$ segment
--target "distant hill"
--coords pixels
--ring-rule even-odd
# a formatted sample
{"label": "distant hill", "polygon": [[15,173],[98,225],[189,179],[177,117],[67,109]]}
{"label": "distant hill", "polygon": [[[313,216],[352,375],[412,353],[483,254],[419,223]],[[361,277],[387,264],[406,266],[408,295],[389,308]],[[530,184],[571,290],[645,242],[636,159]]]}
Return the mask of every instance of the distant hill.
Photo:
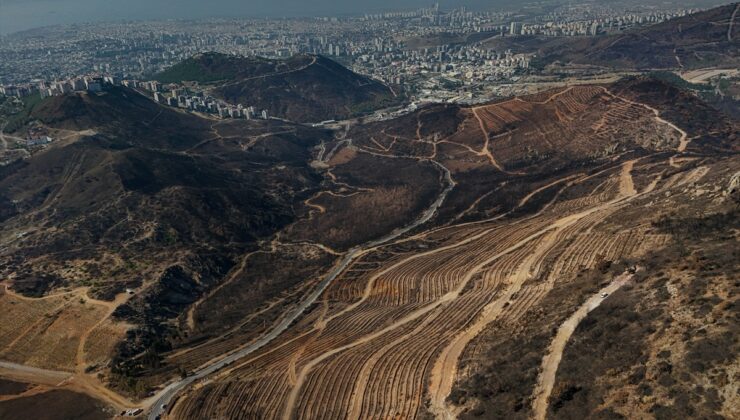
{"label": "distant hill", "polygon": [[711,67],[740,67],[740,36],[732,21],[737,21],[739,2],[727,5],[620,34],[602,37],[571,39],[561,39],[545,44],[540,52],[549,61],[556,60],[581,64],[590,64],[618,68],[645,69],[691,69]]}
{"label": "distant hill", "polygon": [[192,81],[213,85],[211,94],[228,102],[253,106],[258,109],[265,109],[272,115],[302,122],[314,122],[330,119],[344,119],[397,103],[398,99],[390,88],[377,81],[355,73],[326,57],[309,55],[297,55],[285,60],[273,60],[257,57],[246,57],[226,55],[217,53],[208,53],[194,56],[154,76],[156,80],[165,83]]}

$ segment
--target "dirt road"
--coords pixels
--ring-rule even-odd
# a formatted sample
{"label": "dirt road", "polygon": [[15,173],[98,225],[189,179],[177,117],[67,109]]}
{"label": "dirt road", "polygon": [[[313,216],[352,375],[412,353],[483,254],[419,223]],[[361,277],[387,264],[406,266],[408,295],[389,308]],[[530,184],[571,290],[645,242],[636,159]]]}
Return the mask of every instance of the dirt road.
{"label": "dirt road", "polygon": [[[620,195],[616,198],[599,206],[588,209],[582,212],[558,219],[538,233],[527,238],[522,242],[526,242],[537,239],[538,243],[535,249],[512,274],[508,280],[509,284],[500,296],[483,308],[480,315],[473,323],[446,346],[437,359],[430,375],[429,394],[431,398],[430,410],[439,418],[451,419],[456,417],[456,413],[447,405],[446,400],[452,389],[456,377],[460,358],[466,346],[492,322],[499,317],[505,306],[520,289],[526,280],[534,275],[539,261],[558,241],[560,233],[580,220],[597,212],[608,211],[639,196],[635,189],[631,174],[636,160],[631,160],[623,163],[620,175]],[[479,265],[466,275],[472,277],[486,265]],[[492,259],[484,263],[489,264]]]}
{"label": "dirt road", "polygon": [[4,377],[30,383],[40,384],[52,386],[56,386],[72,377],[72,372],[56,371],[37,368],[9,362],[4,362],[0,361],[0,377]]}
{"label": "dirt road", "polygon": [[604,295],[610,295],[626,284],[633,278],[634,274],[624,273],[594,295],[578,308],[559,328],[555,338],[549,346],[547,354],[543,359],[540,375],[534,393],[533,411],[535,420],[544,420],[547,414],[548,400],[553,388],[558,367],[567,343],[579,324],[591,311],[595,309],[605,300]]}
{"label": "dirt road", "polygon": [[474,152],[479,156],[483,156],[487,157],[490,163],[497,169],[502,172],[508,173],[496,160],[493,155],[490,151],[489,146],[490,140],[490,136],[487,130],[483,121],[477,113],[476,108],[472,108],[473,113],[478,122],[485,139],[485,143],[479,152]]}
{"label": "dirt road", "polygon": [[729,42],[732,42],[733,36],[733,32],[734,22],[738,12],[739,9],[740,11],[740,4],[738,4],[735,8],[731,16],[728,27],[727,38]]}
{"label": "dirt road", "polygon": [[225,84],[220,87],[225,87],[237,85],[249,81],[263,79],[277,76],[289,74],[297,72],[304,70],[313,65],[317,62],[317,57],[313,56],[311,61],[307,64],[294,69],[278,72],[245,78],[234,82]]}
{"label": "dirt road", "polygon": [[366,250],[391,241],[425,223],[435,214],[455,185],[450,173],[444,166],[437,164],[443,172],[446,185],[437,198],[414,222],[383,237],[358,247],[350,249],[340,261],[308,296],[300,303],[296,309],[260,339],[248,346],[221,359],[199,370],[187,378],[171,383],[145,404],[151,408],[147,417],[151,420],[155,420],[164,413],[163,407],[167,407],[172,399],[182,390],[196,381],[202,379],[264,347],[288,329],[323,293],[330,284],[359,256],[363,254]]}
{"label": "dirt road", "polygon": [[653,112],[655,120],[660,123],[666,125],[679,132],[680,135],[679,144],[676,151],[680,152],[684,152],[691,140],[688,137],[688,133],[674,124],[660,117],[660,110],[646,104],[634,101],[628,99],[614,94],[606,88],[602,87],[603,91],[610,96],[633,105],[639,106],[647,109]]}

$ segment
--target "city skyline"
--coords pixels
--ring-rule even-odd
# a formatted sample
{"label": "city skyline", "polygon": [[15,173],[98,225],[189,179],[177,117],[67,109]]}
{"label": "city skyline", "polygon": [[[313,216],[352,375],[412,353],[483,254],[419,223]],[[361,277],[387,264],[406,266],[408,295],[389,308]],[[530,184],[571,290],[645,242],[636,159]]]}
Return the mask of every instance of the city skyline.
{"label": "city skyline", "polygon": [[[104,0],[0,0],[0,34],[4,35],[47,26],[81,23],[132,20],[191,19],[229,17],[293,17],[326,15],[337,16],[428,7],[436,2],[428,0],[371,0],[361,3],[332,0],[319,0],[311,2],[296,0],[217,0],[213,2],[201,2],[194,0],[178,0],[174,2],[165,2],[161,0],[132,0],[125,2]],[[475,10],[489,10],[510,6],[520,6],[529,2],[517,2],[510,0],[440,0],[440,8],[449,9],[463,6]],[[713,0],[693,0],[690,5],[707,6],[721,3]],[[559,0],[551,0],[550,3],[557,4]],[[657,6],[667,2],[654,2]]]}
{"label": "city skyline", "polygon": [[[246,2],[235,0],[220,0],[208,3],[191,0],[179,0],[175,2],[132,0],[124,3],[105,0],[34,0],[30,1],[0,0],[0,34],[6,35],[17,32],[47,26],[79,23],[130,20],[189,19],[228,17],[295,17],[325,14],[338,15],[427,6],[433,2],[422,0],[372,0],[359,6],[353,3],[339,2],[335,0],[320,0],[309,3],[296,0],[250,0]],[[468,3],[479,3],[475,0],[465,1],[447,0],[446,4],[458,3],[462,5]],[[105,7],[100,6],[105,3]]]}

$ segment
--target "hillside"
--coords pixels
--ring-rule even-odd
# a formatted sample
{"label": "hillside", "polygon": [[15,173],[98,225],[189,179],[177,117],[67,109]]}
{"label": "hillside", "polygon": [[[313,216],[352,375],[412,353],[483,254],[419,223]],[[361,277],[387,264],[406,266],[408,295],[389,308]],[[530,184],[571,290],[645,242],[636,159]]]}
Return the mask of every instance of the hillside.
{"label": "hillside", "polygon": [[[90,302],[88,308],[103,308],[115,299],[113,309],[130,299],[131,321],[145,327],[132,335],[131,347],[150,346],[155,330],[159,336],[165,324],[221,279],[236,262],[236,257],[294,220],[293,203],[318,186],[319,179],[308,165],[309,151],[326,133],[284,123],[258,122],[214,122],[163,107],[128,89],[116,88],[99,95],[77,94],[49,98],[34,108],[30,118],[46,127],[57,140],[54,146],[0,170],[0,201],[3,205],[0,263],[3,278],[12,280],[12,292],[33,298],[68,290]],[[5,348],[5,359],[48,367],[63,362],[66,369],[74,366],[75,358],[71,348],[43,357],[31,349]],[[95,352],[111,353],[125,336],[110,324],[111,341]],[[80,335],[70,332],[69,343],[84,339],[83,331],[95,325],[79,321]],[[50,313],[51,319],[60,322],[80,308],[68,308],[71,312]],[[32,343],[38,344],[53,338],[40,329]],[[257,135],[270,141],[263,147],[252,139]],[[137,296],[124,297],[126,288],[137,289]],[[1,298],[4,307],[12,297],[7,294]],[[156,306],[144,303],[148,299],[156,300]],[[178,275],[176,282],[170,282],[174,272]]]}
{"label": "hillside", "polygon": [[608,67],[634,69],[691,69],[715,67],[731,68],[740,66],[740,36],[736,27],[739,3],[734,3],[642,28],[609,36],[562,40],[547,42],[540,52],[548,61],[557,60],[567,63],[589,64]]}
{"label": "hillside", "polygon": [[[0,360],[45,369],[34,373],[36,382],[97,397],[116,410],[144,406],[152,418],[317,418],[462,417],[561,418],[689,413],[733,418],[735,399],[731,382],[715,378],[732,373],[736,341],[731,322],[736,310],[736,242],[739,162],[738,125],[685,90],[664,81],[642,76],[606,85],[578,85],[472,106],[436,103],[394,119],[357,124],[336,133],[278,120],[215,120],[163,106],[129,89],[115,87],[98,94],[78,93],[44,99],[29,110],[26,126],[42,127],[59,140],[31,157],[0,169],[0,275],[0,309],[8,322],[0,323]],[[593,401],[612,401],[610,412]],[[77,394],[69,400],[91,405]]]}
{"label": "hillside", "polygon": [[357,74],[323,56],[298,55],[285,60],[272,60],[256,57],[241,57],[209,53],[195,56],[155,76],[156,80],[163,82],[193,81],[210,84],[212,95],[228,102],[254,106],[257,110],[265,109],[272,115],[298,122],[315,122],[331,119],[343,119],[395,104],[399,101],[392,89],[376,81]]}
{"label": "hillside", "polygon": [[[136,379],[144,372],[151,374],[152,366],[131,358],[143,352],[157,353],[188,346],[223,332],[266,302],[284,298],[284,290],[311,285],[305,278],[333,264],[336,252],[288,237],[284,246],[275,245],[276,233],[299,221],[312,218],[304,204],[318,194],[352,194],[345,171],[362,180],[355,192],[388,211],[367,214],[368,228],[362,232],[344,231],[336,245],[346,248],[373,239],[407,223],[437,195],[439,172],[431,164],[411,165],[391,159],[374,159],[394,176],[374,180],[362,174],[373,167],[349,164],[336,174],[336,186],[311,166],[316,147],[332,140],[328,132],[282,121],[211,120],[163,106],[127,88],[111,88],[99,94],[78,93],[44,99],[29,110],[26,123],[45,130],[57,140],[30,158],[0,168],[0,273],[8,289],[0,294],[0,306],[12,323],[3,329],[0,351],[2,359],[48,369],[77,372],[77,380],[92,381],[95,373],[106,375],[106,384],[127,395],[140,396],[153,383]],[[403,193],[402,207],[383,205]],[[232,336],[235,341],[244,340],[258,330],[251,330]],[[169,365],[156,375],[170,375],[175,365]],[[110,369],[106,367],[113,358],[123,364]],[[349,217],[358,216],[363,209],[355,208]],[[229,280],[235,280],[235,288],[224,287]],[[249,271],[242,271],[251,254]],[[66,340],[55,339],[62,330]],[[196,301],[204,310],[195,312]],[[290,253],[293,262],[282,260]],[[106,401],[120,407],[121,401]]]}
{"label": "hillside", "polygon": [[[646,293],[655,283],[644,275],[660,279],[666,272],[652,260],[658,254],[672,270],[682,270],[671,246],[675,233],[669,228],[697,209],[727,227],[735,223],[733,177],[738,169],[738,126],[689,94],[661,81],[640,77],[605,86],[576,86],[474,107],[432,105],[398,119],[357,126],[326,146],[335,152],[325,162],[331,174],[343,173],[346,184],[356,187],[360,179],[342,168],[377,158],[436,163],[447,170],[452,187],[441,192],[438,209],[426,223],[381,243],[372,242],[343,254],[346,265],[306,309],[306,313],[283,329],[263,348],[244,347],[202,386],[182,387],[170,418],[253,416],[263,418],[324,418],[446,417],[525,418],[549,408],[539,401],[569,404],[567,412],[593,417],[603,414],[590,404],[587,395],[569,403],[569,384],[548,388],[550,378],[540,371],[559,326],[588,302],[608,302],[601,294]],[[286,228],[285,236],[329,244],[338,237],[331,230],[345,228],[343,213],[362,197],[359,189],[343,194],[320,194],[306,202],[313,216]],[[593,374],[573,369],[579,387],[604,396],[610,390],[596,381],[618,366],[628,369],[639,358],[602,338],[599,349],[609,360]],[[625,331],[622,336],[650,358],[666,346],[653,327]],[[725,254],[722,265],[713,266],[719,285],[710,301],[731,308],[736,298],[724,292],[735,269]],[[662,394],[654,403],[667,413],[687,407],[707,415],[731,411],[735,400],[720,401],[708,408],[695,403],[678,405]],[[187,354],[168,354],[164,363],[194,367],[221,344],[211,341]],[[642,299],[666,314],[690,284],[681,280],[672,283],[674,300],[658,299],[651,295]],[[695,368],[697,379],[710,377],[714,366],[731,370],[729,347],[712,356],[718,363]],[[641,383],[670,394],[669,383],[646,375]],[[615,302],[628,321],[635,297]],[[627,416],[637,404],[609,395],[620,403],[618,414]],[[708,392],[727,395],[732,385],[718,380]],[[723,338],[727,324],[707,327],[707,336]],[[690,331],[676,322],[669,335],[673,340]],[[689,399],[688,379],[681,379],[680,400]],[[691,366],[677,354],[675,366]]]}

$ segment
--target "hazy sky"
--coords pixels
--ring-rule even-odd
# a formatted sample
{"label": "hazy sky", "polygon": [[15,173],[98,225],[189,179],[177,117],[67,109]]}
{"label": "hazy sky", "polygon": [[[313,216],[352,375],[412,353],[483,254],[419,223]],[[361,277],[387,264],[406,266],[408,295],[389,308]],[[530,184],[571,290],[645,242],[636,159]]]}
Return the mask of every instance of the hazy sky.
{"label": "hazy sky", "polygon": [[[430,5],[435,0],[230,0],[0,0],[0,33],[9,33],[36,27],[56,24],[108,20],[137,19],[193,18],[222,16],[287,16],[355,13],[390,9],[411,8]],[[439,0],[443,6],[464,5],[473,6],[484,4],[492,6],[508,0]]]}
{"label": "hazy sky", "polygon": [[[231,16],[237,17],[250,16],[273,16],[330,15],[416,8],[430,5],[436,0],[0,0],[0,33],[4,34],[37,27],[58,24],[97,21],[181,18],[197,18]],[[473,9],[491,9],[504,4],[520,4],[542,0],[439,0],[442,7],[447,9],[464,5]],[[612,1],[663,4],[669,3],[686,5],[698,3],[722,3],[722,0],[596,0],[607,3]],[[553,2],[566,0],[543,0]]]}

